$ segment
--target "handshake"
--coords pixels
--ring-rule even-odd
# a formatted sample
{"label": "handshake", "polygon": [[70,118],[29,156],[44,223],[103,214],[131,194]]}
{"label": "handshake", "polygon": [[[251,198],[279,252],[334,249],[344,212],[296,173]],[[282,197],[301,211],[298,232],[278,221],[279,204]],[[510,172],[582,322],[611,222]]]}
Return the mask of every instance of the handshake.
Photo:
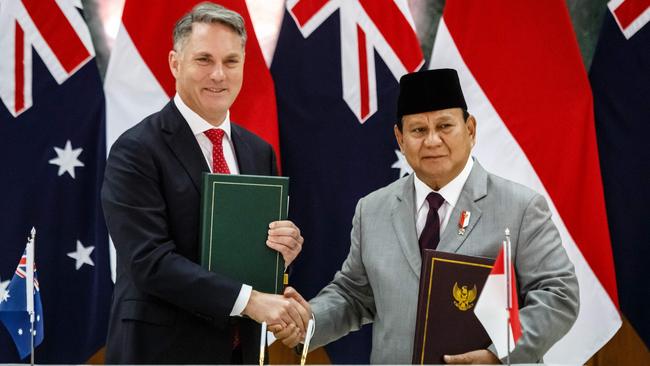
{"label": "handshake", "polygon": [[249,300],[242,314],[247,316],[259,323],[267,322],[267,330],[273,332],[276,338],[288,347],[294,347],[304,341],[309,320],[311,319],[312,314],[310,305],[296,290],[291,287],[287,287],[282,295],[278,295],[263,293],[253,290]]}

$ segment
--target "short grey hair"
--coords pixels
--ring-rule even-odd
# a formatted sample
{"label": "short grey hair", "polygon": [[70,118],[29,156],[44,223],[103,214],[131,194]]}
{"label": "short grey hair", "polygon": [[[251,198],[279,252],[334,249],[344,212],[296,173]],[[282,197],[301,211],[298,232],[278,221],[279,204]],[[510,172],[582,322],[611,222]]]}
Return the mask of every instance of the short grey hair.
{"label": "short grey hair", "polygon": [[247,39],[247,34],[243,17],[238,13],[215,3],[207,2],[202,2],[193,7],[191,11],[187,13],[176,22],[173,31],[173,47],[175,51],[180,51],[184,42],[190,35],[192,31],[192,25],[195,23],[203,23],[210,24],[219,23],[229,27],[242,38],[242,47],[244,47]]}

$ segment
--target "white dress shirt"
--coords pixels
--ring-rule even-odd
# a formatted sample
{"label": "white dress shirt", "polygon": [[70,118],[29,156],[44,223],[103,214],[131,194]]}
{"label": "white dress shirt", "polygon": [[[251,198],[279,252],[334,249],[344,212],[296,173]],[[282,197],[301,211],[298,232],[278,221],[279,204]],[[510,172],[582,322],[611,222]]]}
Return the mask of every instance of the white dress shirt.
{"label": "white dress shirt", "polygon": [[[463,170],[452,180],[437,192],[443,197],[445,201],[438,210],[438,214],[440,221],[440,233],[444,232],[454,207],[455,207],[473,166],[473,159],[470,155]],[[436,192],[430,187],[418,178],[416,173],[414,177],[415,197],[415,204],[416,212],[415,212],[417,236],[419,238],[424,228],[429,210],[429,205],[426,198],[430,192]]]}
{"label": "white dress shirt", "polygon": [[[218,128],[224,130],[225,132],[222,142],[224,156],[230,172],[230,174],[239,174],[238,166],[234,152],[234,148],[231,137],[231,125],[229,111],[228,111],[224,120],[218,127],[214,126],[201,117],[187,106],[177,93],[174,98],[174,103],[183,117],[187,122],[198,143],[205,158],[210,171],[212,171],[212,151],[213,145],[209,138],[203,133],[211,128]],[[232,316],[239,316],[246,306],[250,298],[252,290],[251,286],[243,284],[241,289],[230,314]]]}
{"label": "white dress shirt", "polygon": [[203,133],[208,130],[216,128],[224,131],[225,133],[222,141],[223,153],[230,172],[230,174],[239,174],[238,166],[234,151],[234,146],[231,137],[231,124],[229,110],[223,122],[217,127],[211,124],[201,117],[184,103],[177,93],[174,98],[174,102],[181,114],[187,122],[199,145],[211,172],[213,167],[212,154],[213,145],[209,138]]}

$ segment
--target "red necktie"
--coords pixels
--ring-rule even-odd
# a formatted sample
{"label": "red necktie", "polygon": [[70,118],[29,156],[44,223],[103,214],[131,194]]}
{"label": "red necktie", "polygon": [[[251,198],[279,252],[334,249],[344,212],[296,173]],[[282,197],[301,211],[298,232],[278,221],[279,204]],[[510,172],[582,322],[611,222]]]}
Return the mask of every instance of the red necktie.
{"label": "red necktie", "polygon": [[429,204],[429,210],[425,226],[419,238],[420,249],[436,249],[439,242],[440,228],[440,222],[438,212],[439,209],[445,201],[441,195],[435,192],[430,192],[426,199]]}
{"label": "red necktie", "polygon": [[225,131],[221,129],[211,129],[204,132],[205,135],[209,138],[213,145],[212,152],[212,172],[217,173],[230,174],[230,172],[224,156],[222,142]]}

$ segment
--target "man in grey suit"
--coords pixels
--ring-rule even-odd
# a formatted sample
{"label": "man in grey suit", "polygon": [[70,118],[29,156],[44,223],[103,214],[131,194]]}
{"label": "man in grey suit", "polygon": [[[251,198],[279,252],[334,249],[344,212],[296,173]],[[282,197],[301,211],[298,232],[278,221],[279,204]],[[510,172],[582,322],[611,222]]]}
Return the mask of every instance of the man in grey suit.
{"label": "man in grey suit", "polygon": [[[511,356],[512,363],[537,362],[570,329],[578,314],[578,282],[544,198],[530,189],[489,173],[470,154],[476,138],[476,119],[468,113],[456,71],[446,69],[410,73],[401,78],[397,122],[394,131],[401,150],[415,172],[359,200],[353,220],[350,253],[332,281],[310,303],[316,325],[310,348],[318,347],[338,339],[368,323],[373,323],[372,363],[411,364],[416,316],[422,247],[432,247],[438,250],[476,256],[496,258],[507,227],[511,232],[512,250],[519,293],[520,319],[523,333]],[[448,355],[443,359],[448,363],[500,363],[493,345],[488,349],[476,350],[460,355]],[[300,339],[286,330],[277,333],[286,345],[296,344]],[[457,224],[463,210],[471,213],[470,220],[462,235]]]}

